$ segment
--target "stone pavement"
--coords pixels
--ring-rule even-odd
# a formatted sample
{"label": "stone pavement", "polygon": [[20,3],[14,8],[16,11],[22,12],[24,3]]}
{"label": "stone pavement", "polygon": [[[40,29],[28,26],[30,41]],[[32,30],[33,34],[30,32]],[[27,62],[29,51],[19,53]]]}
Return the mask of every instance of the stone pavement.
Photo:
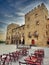
{"label": "stone pavement", "polygon": [[[49,65],[49,48],[44,47],[46,48],[42,47],[31,47],[33,48],[29,49],[29,54],[28,54],[29,56],[32,52],[33,54],[35,50],[38,49],[44,49],[45,53],[44,61],[43,65]],[[0,45],[0,54],[2,54],[12,52],[18,50],[17,48],[16,50],[16,45]],[[26,56],[23,57],[18,60],[19,61],[14,62],[12,62],[12,65],[19,65],[19,63],[20,59],[22,62]],[[25,64],[24,63],[24,65],[25,65]]]}
{"label": "stone pavement", "polygon": [[[33,48],[29,49],[29,56],[30,54],[30,53],[34,53],[35,50],[41,48],[39,49],[44,49],[45,53],[45,55],[43,65],[49,65],[49,48],[45,48],[39,47],[31,47]],[[19,60],[18,62],[14,63],[11,64],[14,65],[19,65],[19,61],[23,61],[26,56],[20,59]],[[23,65],[23,64],[22,63],[22,65]],[[24,65],[25,65],[25,64],[24,63]]]}

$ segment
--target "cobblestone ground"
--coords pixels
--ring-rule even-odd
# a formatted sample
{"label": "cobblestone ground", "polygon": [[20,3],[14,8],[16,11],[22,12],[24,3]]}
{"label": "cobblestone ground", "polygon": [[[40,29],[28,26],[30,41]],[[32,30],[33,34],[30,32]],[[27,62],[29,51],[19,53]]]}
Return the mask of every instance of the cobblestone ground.
{"label": "cobblestone ground", "polygon": [[[44,49],[45,53],[44,61],[43,65],[49,65],[49,48],[36,47],[31,47],[33,48],[29,49],[29,54],[28,54],[29,56],[32,52],[33,54],[35,50],[38,49]],[[16,50],[16,45],[6,45],[2,44],[4,45],[0,45],[0,54],[2,54],[12,52],[18,50],[17,48]],[[20,59],[16,62],[12,62],[12,65],[19,65],[19,61],[21,60],[22,62],[23,60],[26,56]],[[25,64],[24,63],[24,65],[25,65]]]}

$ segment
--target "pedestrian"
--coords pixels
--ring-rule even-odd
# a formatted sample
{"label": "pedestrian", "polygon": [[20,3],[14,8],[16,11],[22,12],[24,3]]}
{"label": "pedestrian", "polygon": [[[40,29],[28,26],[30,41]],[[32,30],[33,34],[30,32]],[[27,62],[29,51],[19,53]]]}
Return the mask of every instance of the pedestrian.
{"label": "pedestrian", "polygon": [[21,37],[21,44],[23,44],[23,37]]}
{"label": "pedestrian", "polygon": [[16,50],[18,47],[18,39],[16,39]]}
{"label": "pedestrian", "polygon": [[22,44],[24,45],[25,43],[24,37],[23,40]]}
{"label": "pedestrian", "polygon": [[21,39],[19,39],[19,44],[21,44]]}

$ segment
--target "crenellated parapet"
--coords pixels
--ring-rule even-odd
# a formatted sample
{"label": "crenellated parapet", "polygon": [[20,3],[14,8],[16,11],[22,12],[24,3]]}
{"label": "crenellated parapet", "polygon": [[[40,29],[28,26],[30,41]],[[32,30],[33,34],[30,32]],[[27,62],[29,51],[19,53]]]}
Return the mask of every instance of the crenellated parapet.
{"label": "crenellated parapet", "polygon": [[[25,16],[30,15],[28,14],[35,14],[36,11],[44,9],[42,10],[45,10],[45,12],[49,12],[48,11],[44,3],[41,3],[41,5],[36,6],[38,7],[34,7],[34,9],[33,9],[26,14]],[[31,13],[31,12],[32,12],[33,13]]]}

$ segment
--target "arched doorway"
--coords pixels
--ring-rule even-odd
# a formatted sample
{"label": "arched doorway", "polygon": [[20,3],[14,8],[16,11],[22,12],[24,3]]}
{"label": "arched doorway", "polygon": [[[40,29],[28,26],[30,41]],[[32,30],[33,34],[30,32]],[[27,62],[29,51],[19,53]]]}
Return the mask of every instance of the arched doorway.
{"label": "arched doorway", "polygon": [[21,44],[21,34],[19,34],[19,44]]}
{"label": "arched doorway", "polygon": [[31,45],[35,46],[33,45],[35,45],[35,40],[33,38],[31,41]]}
{"label": "arched doorway", "polygon": [[21,39],[21,44],[24,45],[25,45],[25,36],[22,36]]}
{"label": "arched doorway", "polygon": [[49,44],[49,39],[48,37],[47,44],[48,46]]}

